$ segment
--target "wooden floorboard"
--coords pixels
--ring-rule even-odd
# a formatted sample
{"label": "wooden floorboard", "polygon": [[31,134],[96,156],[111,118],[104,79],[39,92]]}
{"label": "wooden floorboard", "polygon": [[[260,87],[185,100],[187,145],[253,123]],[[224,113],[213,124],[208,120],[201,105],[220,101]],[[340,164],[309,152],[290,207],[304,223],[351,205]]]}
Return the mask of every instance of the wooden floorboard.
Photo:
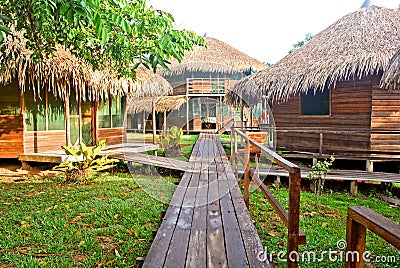
{"label": "wooden floorboard", "polygon": [[258,261],[257,254],[262,251],[262,246],[254,225],[245,206],[240,190],[229,162],[224,151],[218,135],[207,133],[202,133],[197,141],[190,158],[188,168],[172,198],[169,207],[145,260],[144,267],[271,267],[268,263]]}

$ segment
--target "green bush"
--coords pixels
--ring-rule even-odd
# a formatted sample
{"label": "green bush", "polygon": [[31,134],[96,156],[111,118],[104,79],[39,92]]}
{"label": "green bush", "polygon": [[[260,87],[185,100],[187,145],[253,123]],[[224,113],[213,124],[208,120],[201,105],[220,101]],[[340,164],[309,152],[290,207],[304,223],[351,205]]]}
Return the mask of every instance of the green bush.
{"label": "green bush", "polygon": [[108,159],[108,154],[104,156],[99,158],[98,156],[101,151],[105,146],[106,140],[100,140],[95,146],[91,147],[86,146],[85,144],[81,142],[78,149],[70,146],[61,146],[64,151],[67,155],[71,155],[74,159],[64,162],[57,166],[52,169],[57,170],[64,172],[65,176],[64,184],[71,182],[79,182],[86,185],[89,180],[89,174],[92,172],[96,172],[106,170],[114,167],[116,162],[119,162],[119,160],[113,159]]}

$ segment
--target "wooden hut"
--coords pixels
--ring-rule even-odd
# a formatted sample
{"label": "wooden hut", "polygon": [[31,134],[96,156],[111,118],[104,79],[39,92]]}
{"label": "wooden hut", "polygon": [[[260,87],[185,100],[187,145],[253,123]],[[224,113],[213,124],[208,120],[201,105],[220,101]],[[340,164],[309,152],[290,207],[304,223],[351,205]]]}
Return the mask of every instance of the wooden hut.
{"label": "wooden hut", "polygon": [[374,160],[379,156],[389,160],[400,153],[400,92],[398,84],[390,91],[380,87],[383,72],[388,69],[390,59],[400,46],[400,11],[370,5],[345,16],[315,36],[311,41],[270,67],[248,78],[234,90],[237,95],[245,95],[261,94],[273,102],[273,111],[277,133],[277,146],[282,150],[302,153],[297,156],[324,157],[333,153],[339,157]]}
{"label": "wooden hut", "polygon": [[222,104],[224,100],[225,93],[240,79],[246,75],[262,70],[266,67],[264,64],[227,44],[214,38],[206,37],[207,47],[198,46],[192,51],[187,52],[181,62],[173,61],[169,66],[169,70],[160,70],[158,73],[168,80],[171,84],[174,90],[173,95],[186,96],[186,103],[181,110],[182,114],[175,119],[183,122],[176,122],[177,125],[184,126],[187,132],[192,131],[198,132],[204,130],[218,130],[223,127],[223,123],[232,115],[232,111]]}
{"label": "wooden hut", "polygon": [[43,61],[37,62],[32,57],[32,51],[25,48],[25,41],[21,33],[15,33],[20,39],[13,39],[9,36],[6,40],[1,43],[1,48],[9,58],[0,58],[3,68],[0,72],[0,132],[0,158],[16,158],[22,154],[42,153],[59,150],[61,145],[75,145],[80,142],[91,145],[102,139],[106,139],[108,144],[116,144],[123,142],[124,132],[123,124],[126,101],[124,97],[128,92],[142,94],[146,87],[148,74],[138,71],[138,81],[119,78],[111,70],[93,71],[89,66],[62,47],[58,46],[53,57],[44,57]]}
{"label": "wooden hut", "polygon": [[[152,97],[132,98],[129,103],[128,110],[128,118],[131,121],[129,126],[129,130],[135,131],[135,130],[144,132],[148,129],[152,129],[154,133],[162,128],[164,131],[167,127],[167,113],[173,110],[179,110],[186,102],[186,96],[158,96]],[[150,121],[147,117],[147,115],[151,115]],[[170,122],[171,127],[175,122]],[[143,125],[146,128],[142,128]]]}

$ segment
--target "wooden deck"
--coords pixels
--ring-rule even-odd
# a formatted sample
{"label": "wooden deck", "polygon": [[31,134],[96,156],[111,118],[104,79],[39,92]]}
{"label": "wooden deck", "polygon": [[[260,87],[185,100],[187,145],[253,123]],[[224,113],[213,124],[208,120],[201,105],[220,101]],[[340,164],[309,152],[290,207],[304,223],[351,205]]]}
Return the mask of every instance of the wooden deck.
{"label": "wooden deck", "polygon": [[235,177],[224,151],[218,135],[202,133],[194,147],[189,162],[190,169],[185,172],[172,198],[168,209],[151,247],[146,257],[143,267],[171,267],[175,268],[182,267],[271,267],[268,263],[258,261],[257,256],[263,249],[259,237],[250,217]]}
{"label": "wooden deck", "polygon": [[109,155],[110,158],[120,159],[121,160],[125,160],[129,162],[133,162],[145,165],[149,165],[159,167],[177,170],[184,171],[190,171],[191,169],[189,162],[183,161],[170,158],[151,155],[140,153],[135,153],[129,151],[125,152],[119,152],[115,153],[111,152]]}
{"label": "wooden deck", "polygon": [[[73,156],[67,155],[60,147],[60,150],[32,153],[20,154],[17,159],[23,162],[39,162],[56,163],[60,163],[72,160],[74,160]],[[142,143],[120,143],[122,144],[111,145],[107,145],[101,153],[103,155],[108,153],[113,154],[120,154],[124,152],[136,153],[140,152],[144,152],[153,150],[157,150],[159,147],[158,145]]]}

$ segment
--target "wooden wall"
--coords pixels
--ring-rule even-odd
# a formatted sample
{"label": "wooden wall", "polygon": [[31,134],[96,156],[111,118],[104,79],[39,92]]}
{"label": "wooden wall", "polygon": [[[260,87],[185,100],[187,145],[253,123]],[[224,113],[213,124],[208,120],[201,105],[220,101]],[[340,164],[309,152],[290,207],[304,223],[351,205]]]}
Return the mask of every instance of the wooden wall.
{"label": "wooden wall", "polygon": [[124,128],[106,128],[102,129],[98,129],[97,132],[97,142],[103,139],[106,139],[106,143],[107,145],[118,144],[122,144],[124,140]]}
{"label": "wooden wall", "polygon": [[[277,147],[294,151],[301,151],[318,153],[320,146],[320,133],[323,132],[322,153],[358,154],[364,152],[368,152],[370,147],[370,133],[369,135],[371,113],[372,93],[371,87],[373,78],[368,77],[360,80],[356,79],[350,81],[338,82],[333,90],[331,90],[331,109],[330,116],[304,116],[300,115],[300,98],[298,95],[290,98],[288,102],[273,105],[273,113],[277,130]],[[285,132],[279,131],[285,128]]]}
{"label": "wooden wall", "polygon": [[24,136],[24,153],[32,153],[54,151],[58,151],[62,150],[61,146],[66,144],[66,134],[65,130],[53,130],[49,131],[25,131]]}
{"label": "wooden wall", "polygon": [[0,158],[16,158],[19,154],[23,153],[24,148],[23,145],[23,117],[20,115],[4,115],[0,117]]}
{"label": "wooden wall", "polygon": [[389,91],[384,89],[379,89],[379,79],[373,79],[372,104],[371,127],[371,150],[381,152],[391,153],[395,152],[400,153],[400,90]]}

